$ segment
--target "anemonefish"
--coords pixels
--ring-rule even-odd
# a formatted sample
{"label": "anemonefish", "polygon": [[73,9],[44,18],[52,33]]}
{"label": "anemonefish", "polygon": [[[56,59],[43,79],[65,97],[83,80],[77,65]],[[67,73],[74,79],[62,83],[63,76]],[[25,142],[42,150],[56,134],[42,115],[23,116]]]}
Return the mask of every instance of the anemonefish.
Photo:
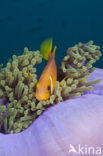
{"label": "anemonefish", "polygon": [[56,45],[54,48],[52,52],[52,38],[50,38],[46,40],[41,44],[40,51],[42,55],[45,60],[48,60],[47,64],[44,70],[41,75],[41,76],[38,82],[37,82],[35,95],[36,99],[40,101],[47,100],[51,97],[50,96],[53,92],[55,87],[55,83],[57,79],[57,69],[55,61],[55,57]]}

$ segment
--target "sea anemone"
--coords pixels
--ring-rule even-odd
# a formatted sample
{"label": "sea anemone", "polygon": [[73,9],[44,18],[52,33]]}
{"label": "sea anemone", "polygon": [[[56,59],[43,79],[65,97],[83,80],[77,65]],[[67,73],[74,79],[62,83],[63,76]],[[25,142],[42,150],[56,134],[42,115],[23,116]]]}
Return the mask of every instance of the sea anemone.
{"label": "sea anemone", "polygon": [[[67,100],[47,109],[44,113],[39,116],[31,126],[22,132],[20,133],[4,135],[5,134],[0,134],[0,155],[7,156],[59,156],[57,155],[64,156],[69,155],[71,156],[73,155],[77,156],[78,154],[69,153],[70,148],[70,144],[75,147],[76,150],[78,150],[78,144],[82,147],[94,147],[95,153],[95,154],[92,153],[88,155],[103,155],[101,154],[100,154],[99,150],[96,151],[97,146],[98,148],[102,148],[103,140],[102,130],[103,128],[103,70],[101,69],[96,69],[94,72],[90,73],[90,77],[89,80],[93,80],[99,78],[102,80],[99,84],[95,84],[93,85],[95,89],[93,91],[85,92],[85,94],[80,97]],[[84,149],[83,152],[84,154]]]}
{"label": "sea anemone", "polygon": [[67,99],[68,99],[81,96],[85,91],[92,90],[93,88],[93,84],[100,82],[100,79],[93,79],[92,81],[88,81],[89,77],[89,74],[94,71],[95,68],[92,67],[92,64],[98,60],[101,55],[101,52],[99,51],[100,47],[95,45],[94,46],[92,41],[89,42],[85,44],[79,43],[73,47],[69,48],[66,55],[63,59],[59,68],[58,69],[58,78],[56,82],[54,93],[51,95],[49,100],[43,101],[38,102],[38,101],[35,97],[35,88],[37,81],[37,76],[36,71],[35,64],[38,64],[42,62],[42,57],[39,51],[29,51],[28,48],[24,48],[24,53],[20,56],[13,55],[12,59],[11,61],[10,59],[5,68],[1,68],[0,73],[0,97],[2,100],[0,107],[0,131],[3,133],[15,133],[20,132],[24,130],[45,110],[50,106],[54,105]]}

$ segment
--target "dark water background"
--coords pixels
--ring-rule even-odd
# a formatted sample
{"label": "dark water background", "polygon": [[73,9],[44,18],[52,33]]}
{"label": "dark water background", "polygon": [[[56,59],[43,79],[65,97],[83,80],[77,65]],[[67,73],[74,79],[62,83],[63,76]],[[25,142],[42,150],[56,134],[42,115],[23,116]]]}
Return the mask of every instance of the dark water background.
{"label": "dark water background", "polygon": [[[103,54],[103,0],[47,0],[0,0],[0,63],[5,63],[14,54],[18,55],[22,54],[23,50],[25,46],[31,50],[35,50],[39,49],[41,42],[45,39],[49,37],[53,37],[54,41],[58,48],[56,52],[56,61],[58,66],[60,62],[65,53],[66,49],[71,46],[79,42],[88,42],[89,40],[93,40],[95,44],[100,45]],[[103,68],[103,55],[100,60],[95,65],[96,67]]]}

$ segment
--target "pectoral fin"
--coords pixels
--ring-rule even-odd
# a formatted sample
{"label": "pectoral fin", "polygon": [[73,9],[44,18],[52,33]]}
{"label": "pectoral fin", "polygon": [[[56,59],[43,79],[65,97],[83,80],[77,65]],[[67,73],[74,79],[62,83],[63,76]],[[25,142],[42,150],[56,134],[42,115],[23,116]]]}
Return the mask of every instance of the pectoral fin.
{"label": "pectoral fin", "polygon": [[63,81],[64,79],[65,81],[68,77],[69,76],[65,76],[59,83],[59,85],[61,85]]}

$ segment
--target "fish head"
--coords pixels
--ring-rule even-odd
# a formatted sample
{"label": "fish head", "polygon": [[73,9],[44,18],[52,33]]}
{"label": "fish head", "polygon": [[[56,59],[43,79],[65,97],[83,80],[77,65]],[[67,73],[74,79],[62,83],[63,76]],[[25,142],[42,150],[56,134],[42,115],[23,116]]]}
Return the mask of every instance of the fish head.
{"label": "fish head", "polygon": [[51,94],[51,88],[50,79],[49,79],[45,78],[47,79],[42,79],[38,82],[37,82],[35,96],[38,101],[44,101],[49,99]]}

